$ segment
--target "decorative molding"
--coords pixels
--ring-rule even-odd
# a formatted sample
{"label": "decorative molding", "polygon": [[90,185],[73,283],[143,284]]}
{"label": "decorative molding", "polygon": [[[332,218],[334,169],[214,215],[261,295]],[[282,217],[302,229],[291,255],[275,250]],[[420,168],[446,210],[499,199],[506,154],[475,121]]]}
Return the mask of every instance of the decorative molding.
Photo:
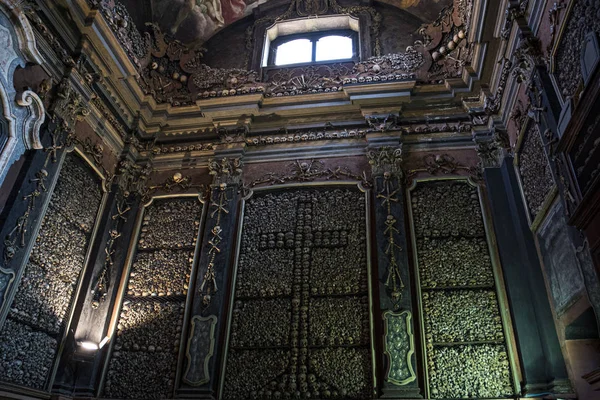
{"label": "decorative molding", "polygon": [[110,288],[111,276],[110,274],[114,264],[113,258],[115,251],[114,245],[116,240],[121,237],[121,232],[122,226],[127,220],[126,214],[132,209],[124,197],[121,201],[117,201],[116,209],[116,214],[111,216],[112,225],[109,233],[109,237],[104,248],[105,256],[103,266],[93,280],[91,293],[93,295],[91,304],[92,308],[98,308],[106,299]]}
{"label": "decorative molding", "polygon": [[421,160],[424,165],[423,167],[411,169],[406,172],[406,179],[409,180],[418,173],[422,172],[426,172],[431,175],[450,175],[455,173],[460,170],[463,170],[473,172],[473,167],[466,167],[455,160],[452,156],[442,153],[444,154],[428,154],[422,157]]}
{"label": "decorative molding", "polygon": [[142,202],[146,203],[151,200],[152,196],[157,192],[161,192],[172,193],[173,191],[186,192],[192,189],[196,189],[201,193],[207,193],[207,187],[203,184],[192,184],[192,178],[188,176],[184,176],[179,172],[177,172],[167,179],[163,183],[156,185],[152,185],[142,190]]}
{"label": "decorative molding", "polygon": [[521,133],[515,150],[516,154],[514,162],[521,184],[530,224],[531,225],[543,209],[544,203],[547,203],[546,199],[553,190],[554,184],[551,167],[546,156],[538,125],[532,118],[529,118]]}
{"label": "decorative molding", "polygon": [[15,275],[14,271],[0,267],[0,311],[2,311],[4,307],[8,294],[10,291],[11,286],[15,279]]}
{"label": "decorative molding", "polygon": [[43,102],[37,94],[30,90],[26,90],[20,94],[20,97],[16,99],[17,104],[28,109],[28,114],[23,123],[23,141],[27,150],[34,149],[38,150],[43,148],[40,139],[40,130],[42,125],[45,120],[46,115]]}
{"label": "decorative molding", "polygon": [[414,336],[412,330],[412,316],[411,312],[406,310],[396,313],[389,310],[383,313],[384,325],[384,352],[388,358],[388,363],[385,378],[386,381],[399,386],[403,386],[416,380],[416,375],[413,366],[413,356],[415,349]]}
{"label": "decorative molding", "polygon": [[288,171],[285,173],[277,173],[271,172],[266,174],[261,177],[256,179],[249,183],[248,188],[252,188],[256,186],[266,184],[270,185],[283,184],[290,182],[310,182],[318,179],[331,180],[341,180],[346,179],[355,180],[361,182],[364,187],[370,187],[371,185],[364,170],[362,175],[355,174],[346,167],[326,168],[323,162],[313,159],[311,160],[298,160],[288,165]]}
{"label": "decorative molding", "polygon": [[196,315],[191,318],[191,326],[186,353],[186,357],[188,361],[187,367],[183,377],[184,382],[193,386],[200,386],[210,382],[209,362],[214,353],[215,339],[215,330],[217,322],[217,318],[214,314],[206,317]]}
{"label": "decorative molding", "polygon": [[13,0],[0,2],[0,40],[3,50],[0,54],[0,105],[1,109],[0,116],[6,123],[3,142],[0,146],[0,182],[2,182],[10,167],[26,150],[41,149],[39,130],[45,118],[45,110],[42,101],[36,94],[29,90],[16,94],[13,85],[13,75],[16,67],[23,65],[28,62],[42,63],[43,61],[37,49],[34,33],[19,3]]}
{"label": "decorative molding", "polygon": [[372,172],[373,176],[379,176],[401,178],[402,176],[402,143],[397,147],[381,147],[376,150],[367,150],[367,157],[372,168]]}
{"label": "decorative molding", "polygon": [[387,268],[387,277],[385,281],[385,285],[390,295],[390,297],[395,311],[399,309],[405,287],[401,274],[399,262],[400,254],[403,250],[396,238],[399,234],[401,228],[397,224],[397,220],[394,216],[392,210],[392,205],[400,201],[401,191],[400,181],[403,177],[402,166],[402,145],[395,147],[382,147],[376,150],[371,150],[367,151],[367,157],[372,168],[372,173],[376,191],[376,200],[381,200],[380,205],[385,211],[386,218],[383,233],[387,242],[384,252],[390,262]]}

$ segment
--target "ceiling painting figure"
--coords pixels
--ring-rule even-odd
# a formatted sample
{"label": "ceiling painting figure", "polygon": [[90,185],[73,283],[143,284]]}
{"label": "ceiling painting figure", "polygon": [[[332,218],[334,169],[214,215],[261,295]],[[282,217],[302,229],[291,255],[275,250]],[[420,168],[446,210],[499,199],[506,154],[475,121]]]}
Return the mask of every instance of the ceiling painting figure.
{"label": "ceiling painting figure", "polygon": [[153,0],[153,18],[163,31],[167,32],[184,43],[200,45],[211,37],[214,33],[242,17],[246,9],[246,3],[242,0],[178,0],[174,1],[166,0]]}

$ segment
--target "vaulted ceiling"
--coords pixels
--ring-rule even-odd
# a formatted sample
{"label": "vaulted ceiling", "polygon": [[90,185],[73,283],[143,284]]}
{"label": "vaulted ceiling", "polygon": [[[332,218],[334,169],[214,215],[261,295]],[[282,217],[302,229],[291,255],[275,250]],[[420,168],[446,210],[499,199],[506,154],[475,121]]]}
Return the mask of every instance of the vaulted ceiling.
{"label": "vaulted ceiling", "polygon": [[[260,9],[275,8],[282,5],[287,6],[291,2],[278,0],[145,0],[141,1],[125,0],[124,4],[139,28],[148,23],[154,23],[165,33],[187,44],[191,43],[206,42],[217,33],[238,21],[255,13]],[[407,18],[412,20],[418,25],[423,25],[434,22],[444,8],[452,5],[452,0],[380,0],[381,3],[404,11]],[[368,1],[340,1],[340,6],[369,5]],[[322,1],[316,0],[309,0],[314,4],[315,10],[319,8]]]}

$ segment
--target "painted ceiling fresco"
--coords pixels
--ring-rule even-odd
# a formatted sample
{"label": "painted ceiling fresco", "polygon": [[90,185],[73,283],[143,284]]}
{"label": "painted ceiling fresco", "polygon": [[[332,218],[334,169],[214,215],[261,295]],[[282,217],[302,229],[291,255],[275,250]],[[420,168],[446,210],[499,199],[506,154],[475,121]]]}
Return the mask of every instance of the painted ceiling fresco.
{"label": "painted ceiling fresco", "polygon": [[[163,32],[170,35],[186,44],[199,45],[207,41],[216,33],[233,23],[251,14],[256,7],[267,2],[273,2],[277,0],[150,0],[151,4],[152,21],[160,27]],[[420,25],[432,22],[438,17],[443,8],[452,5],[452,0],[385,0],[381,2],[405,11]],[[140,13],[133,7],[128,7],[131,14]]]}

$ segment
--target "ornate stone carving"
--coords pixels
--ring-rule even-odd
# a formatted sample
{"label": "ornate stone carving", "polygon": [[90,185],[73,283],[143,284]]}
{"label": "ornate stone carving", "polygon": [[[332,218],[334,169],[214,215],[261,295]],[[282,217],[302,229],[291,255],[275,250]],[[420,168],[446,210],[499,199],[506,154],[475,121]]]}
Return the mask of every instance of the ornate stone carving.
{"label": "ornate stone carving", "polygon": [[390,175],[396,178],[402,177],[402,145],[395,147],[382,147],[377,150],[371,150],[367,151],[367,157],[372,168],[372,172],[373,176],[381,176]]}
{"label": "ornate stone carving", "polygon": [[389,114],[384,116],[378,115],[366,116],[365,119],[370,128],[371,131],[378,132],[386,132],[394,130],[400,130],[399,121],[402,110],[399,110],[399,115],[393,114]]}
{"label": "ornate stone carving", "polygon": [[184,192],[188,191],[191,189],[197,189],[199,193],[206,193],[207,191],[206,185],[202,184],[192,184],[192,180],[190,176],[185,176],[179,172],[176,172],[173,176],[168,178],[161,184],[148,186],[147,188],[143,189],[142,197],[142,201],[145,202],[149,201],[156,192],[161,192],[172,193],[173,191]]}
{"label": "ornate stone carving", "polygon": [[503,65],[501,71],[498,85],[495,93],[492,97],[486,96],[484,103],[484,110],[486,114],[491,115],[497,113],[500,109],[506,86],[508,82],[509,77],[513,67],[513,61],[505,57],[502,61]]}
{"label": "ornate stone carving", "polygon": [[75,123],[82,120],[90,114],[90,109],[79,92],[72,87],[69,74],[61,80],[58,86],[56,94],[57,100],[54,110],[55,113],[61,116],[71,129],[75,129]]}
{"label": "ornate stone carving", "polygon": [[408,311],[404,311],[397,313],[387,311],[383,314],[384,324],[384,350],[388,360],[385,381],[401,386],[405,385],[416,380],[416,375],[413,366],[413,356],[415,348],[414,337],[412,331],[412,314]]}
{"label": "ornate stone carving", "polygon": [[[61,60],[66,67],[71,67],[75,66],[75,62],[69,49],[64,46],[62,42],[51,30],[38,15],[39,9],[35,2],[27,0],[27,1],[20,1],[20,7],[24,12],[28,20],[39,33],[48,43],[51,50],[55,52],[59,60]],[[38,62],[42,63],[42,59],[40,55]],[[35,40],[30,40],[31,42],[35,42]],[[33,32],[31,32],[31,36],[33,36]]]}
{"label": "ornate stone carving", "polygon": [[[248,49],[253,47],[253,32],[258,26],[301,16],[307,10],[311,9],[342,14],[359,15],[370,14],[370,27],[375,56],[363,62],[288,68],[284,67],[268,71],[263,82],[258,71],[239,69],[224,69],[211,67],[202,62],[202,49],[189,47],[164,35],[156,25],[148,24],[148,30],[143,36],[136,30],[124,8],[120,3],[103,0],[97,3],[117,36],[128,51],[131,59],[139,67],[139,83],[146,94],[153,96],[157,102],[180,106],[192,104],[198,99],[260,93],[268,97],[341,91],[344,84],[381,82],[397,80],[418,79],[428,82],[460,77],[464,67],[471,62],[473,47],[467,45],[465,40],[470,24],[472,6],[470,0],[457,0],[453,6],[445,9],[437,20],[423,27],[419,32],[424,40],[418,40],[403,53],[381,55],[379,37],[381,17],[372,6],[340,6],[336,0],[323,0],[321,5],[317,6],[311,2],[293,1],[285,12],[278,17],[268,16],[259,19],[246,31]],[[432,59],[430,52],[437,46]]]}
{"label": "ornate stone carving", "polygon": [[[400,79],[408,79],[414,77],[413,73],[419,70],[426,62],[426,56],[421,48],[408,47],[405,53],[383,55],[371,57],[364,61],[356,63],[352,70],[353,77],[345,78],[343,83],[348,83],[382,81]],[[368,80],[364,79],[358,80],[362,77],[373,77]],[[373,79],[378,76],[378,79]]]}
{"label": "ornate stone carving", "polygon": [[220,142],[223,144],[245,143],[246,137],[249,133],[249,127],[246,125],[239,126],[227,128],[219,126],[217,127],[217,131],[219,135]]}
{"label": "ornate stone carving", "polygon": [[94,8],[99,9],[118,40],[133,63],[139,67],[142,63],[151,45],[149,37],[143,37],[136,27],[135,23],[129,13],[124,4],[117,0],[88,0],[88,3]]}
{"label": "ornate stone carving", "polygon": [[421,160],[423,165],[422,167],[409,170],[406,174],[406,180],[410,180],[415,175],[420,172],[426,172],[432,175],[437,175],[441,174],[446,175],[455,173],[459,170],[465,170],[472,173],[473,169],[460,164],[451,156],[447,154],[427,154]]}
{"label": "ornate stone carving", "polygon": [[331,180],[338,180],[347,179],[359,181],[366,187],[371,186],[364,171],[362,175],[355,174],[346,167],[326,168],[321,161],[313,160],[308,161],[296,160],[294,163],[290,164],[287,172],[282,174],[271,172],[249,183],[249,187],[265,184],[273,185],[278,184],[283,184],[289,182],[310,182],[318,179]]}
{"label": "ornate stone carving", "polygon": [[532,37],[522,37],[518,46],[513,54],[514,61],[512,67],[513,68],[512,73],[516,78],[518,83],[525,82],[530,82],[535,66],[543,63],[542,56],[541,45],[539,39]]}
{"label": "ornate stone carving", "polygon": [[209,170],[209,174],[213,176],[213,185],[230,184],[238,184],[241,179],[243,162],[242,164],[241,158],[229,158],[225,157],[220,159],[210,158],[208,164]]}
{"label": "ornate stone carving", "polygon": [[504,40],[508,40],[510,36],[515,19],[516,20],[525,17],[529,1],[530,0],[520,0],[517,2],[509,2],[505,11],[505,19],[503,28],[501,34],[501,38]]}
{"label": "ornate stone carving", "polygon": [[386,211],[385,227],[383,233],[386,238],[386,246],[384,252],[390,262],[387,268],[387,277],[385,281],[385,285],[389,292],[395,310],[399,309],[400,304],[405,286],[401,275],[399,263],[400,254],[403,250],[398,241],[399,232],[399,227],[396,225],[397,221],[392,211],[393,205],[398,203],[401,195],[401,188],[398,180],[403,177],[402,168],[402,145],[395,148],[391,147],[383,147],[376,150],[368,150],[367,157],[371,166],[377,192],[376,199],[381,207]]}
{"label": "ornate stone carving", "polygon": [[531,220],[532,222],[541,210],[546,198],[549,194],[554,186],[554,181],[552,177],[551,168],[545,153],[538,126],[530,119],[527,129],[524,134],[518,153],[517,163],[523,190]]}
{"label": "ornate stone carving", "polygon": [[325,126],[322,130],[316,129],[303,130],[288,132],[286,128],[276,135],[265,135],[246,137],[246,144],[250,146],[257,146],[278,144],[285,143],[296,143],[309,141],[364,138],[371,129],[359,128],[344,129],[331,127]]}
{"label": "ornate stone carving", "polygon": [[183,381],[193,386],[198,386],[210,382],[209,362],[214,353],[215,333],[215,329],[217,322],[217,316],[211,315],[208,317],[194,316],[191,321],[192,327],[190,331],[186,355],[188,362],[186,370],[183,376]]}
{"label": "ornate stone carving", "polygon": [[310,189],[306,188],[256,194],[246,202],[230,335],[231,339],[225,375],[224,399],[286,398],[296,396],[320,398],[366,398],[372,395],[371,363],[369,350],[370,334],[366,246],[365,195],[356,189]]}
{"label": "ornate stone carving", "polygon": [[[479,156],[483,168],[497,168],[501,166],[505,153],[503,145],[500,142],[500,136],[484,139],[474,138],[473,140],[476,146],[477,155]],[[494,135],[498,135],[496,132]]]}

